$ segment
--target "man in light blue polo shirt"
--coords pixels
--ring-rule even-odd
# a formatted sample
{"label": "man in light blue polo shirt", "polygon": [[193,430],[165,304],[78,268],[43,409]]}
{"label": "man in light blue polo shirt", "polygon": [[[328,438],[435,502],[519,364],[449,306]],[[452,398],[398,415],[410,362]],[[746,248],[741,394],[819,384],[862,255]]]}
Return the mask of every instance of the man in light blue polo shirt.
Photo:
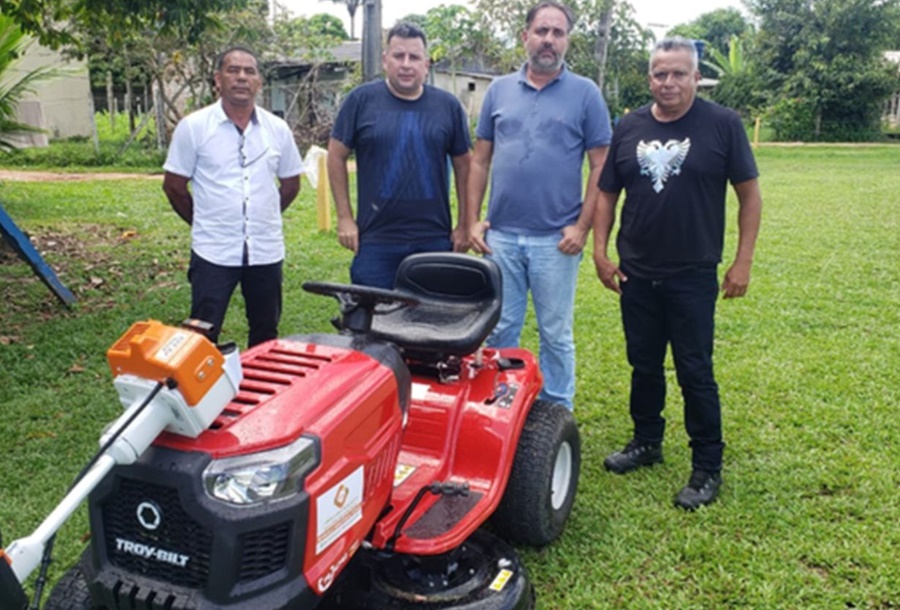
{"label": "man in light blue polo shirt", "polygon": [[[570,9],[554,1],[541,1],[528,12],[522,38],[529,60],[518,72],[496,79],[488,89],[481,112],[468,183],[470,247],[494,260],[501,267],[503,279],[503,308],[500,321],[487,342],[492,347],[518,346],[530,290],[539,327],[541,369],[544,375],[544,385],[540,398],[572,407],[575,390],[575,354],[573,328],[573,309],[579,264],[591,225],[598,192],[596,186],[611,138],[608,110],[596,83],[567,71],[564,60],[574,19]],[[490,174],[491,189],[486,220],[478,221]],[[584,192],[582,172],[586,154],[591,172]]]}

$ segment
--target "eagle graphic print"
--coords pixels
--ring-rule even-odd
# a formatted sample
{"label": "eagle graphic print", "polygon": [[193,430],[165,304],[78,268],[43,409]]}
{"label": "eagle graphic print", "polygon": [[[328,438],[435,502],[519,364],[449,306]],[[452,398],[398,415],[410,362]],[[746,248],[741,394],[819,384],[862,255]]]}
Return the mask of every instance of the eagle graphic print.
{"label": "eagle graphic print", "polygon": [[649,177],[653,183],[653,188],[656,193],[660,193],[664,188],[666,182],[670,176],[676,176],[680,174],[682,165],[690,149],[691,143],[688,137],[681,141],[672,139],[663,144],[658,140],[648,142],[640,141],[637,146],[637,159],[641,170],[641,174]]}

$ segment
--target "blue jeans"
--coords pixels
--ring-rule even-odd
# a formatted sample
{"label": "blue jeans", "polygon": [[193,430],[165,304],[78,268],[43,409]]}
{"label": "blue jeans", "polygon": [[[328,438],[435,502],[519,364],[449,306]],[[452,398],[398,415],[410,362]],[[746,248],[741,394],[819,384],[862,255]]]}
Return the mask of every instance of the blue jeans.
{"label": "blue jeans", "polygon": [[192,251],[188,273],[192,294],[191,318],[209,322],[213,327],[211,341],[217,342],[231,297],[239,282],[246,307],[246,317],[249,327],[248,348],[277,337],[282,305],[283,262],[266,265],[235,267],[221,266],[205,260]]}
{"label": "blue jeans", "polygon": [[557,247],[562,235],[528,236],[502,232],[492,229],[487,232],[487,243],[493,253],[487,257],[500,267],[503,280],[502,312],[500,320],[486,342],[491,347],[518,347],[526,311],[530,289],[538,326],[540,343],[539,360],[545,382],[539,398],[559,403],[572,410],[575,390],[575,351],[573,327],[575,292],[581,255],[565,255]]}
{"label": "blue jeans", "polygon": [[690,438],[693,468],[713,472],[721,470],[723,449],[719,393],[713,372],[714,316],[718,290],[716,269],[703,269],[684,275],[658,280],[639,279],[625,270],[628,280],[622,283],[621,310],[629,364],[632,368],[630,410],[634,425],[634,438],[645,443],[661,443],[665,430],[665,418],[661,415],[665,405],[666,391],[664,364],[667,347],[671,344],[677,379],[683,396],[685,428]]}
{"label": "blue jeans", "polygon": [[397,269],[404,258],[414,253],[451,251],[453,247],[452,240],[448,237],[429,241],[410,243],[360,243],[358,251],[351,264],[350,270],[351,282],[355,284],[389,289],[393,288]]}

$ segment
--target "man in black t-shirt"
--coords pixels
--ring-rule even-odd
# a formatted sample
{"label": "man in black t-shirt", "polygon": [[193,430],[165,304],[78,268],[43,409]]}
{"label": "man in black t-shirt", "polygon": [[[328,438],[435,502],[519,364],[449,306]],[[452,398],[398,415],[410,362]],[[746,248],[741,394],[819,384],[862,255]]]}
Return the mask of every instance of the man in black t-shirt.
{"label": "man in black t-shirt", "polygon": [[[722,258],[727,183],[731,182],[739,202],[739,238],[735,260],[722,279],[723,298],[743,297],[748,287],[762,206],[755,162],[740,118],[737,113],[695,96],[699,79],[697,50],[691,41],[678,37],[660,40],[651,54],[649,80],[653,103],[623,117],[617,127],[599,183],[601,194],[594,218],[594,259],[598,277],[606,287],[619,294],[629,363],[632,368],[630,411],[634,426],[633,438],[623,449],[608,456],[603,465],[618,475],[663,461],[662,444],[665,428],[664,409],[666,390],[663,361],[670,344],[684,402],[685,422],[692,450],[692,474],[687,485],[674,497],[675,506],[691,510],[715,501],[720,487],[723,448],[719,394],[713,371],[714,314],[718,292],[717,267]],[[620,191],[626,192],[617,239],[618,266],[606,256]]]}

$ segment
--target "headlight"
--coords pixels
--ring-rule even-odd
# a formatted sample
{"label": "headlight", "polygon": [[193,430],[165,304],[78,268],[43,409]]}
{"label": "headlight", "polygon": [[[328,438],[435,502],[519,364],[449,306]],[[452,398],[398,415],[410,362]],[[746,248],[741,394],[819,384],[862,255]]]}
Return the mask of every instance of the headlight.
{"label": "headlight", "polygon": [[301,490],[304,477],[319,463],[315,443],[307,438],[302,438],[287,446],[273,450],[249,455],[213,461],[206,469],[203,476],[207,493],[213,498],[236,505],[252,505],[284,498],[297,493]]}

